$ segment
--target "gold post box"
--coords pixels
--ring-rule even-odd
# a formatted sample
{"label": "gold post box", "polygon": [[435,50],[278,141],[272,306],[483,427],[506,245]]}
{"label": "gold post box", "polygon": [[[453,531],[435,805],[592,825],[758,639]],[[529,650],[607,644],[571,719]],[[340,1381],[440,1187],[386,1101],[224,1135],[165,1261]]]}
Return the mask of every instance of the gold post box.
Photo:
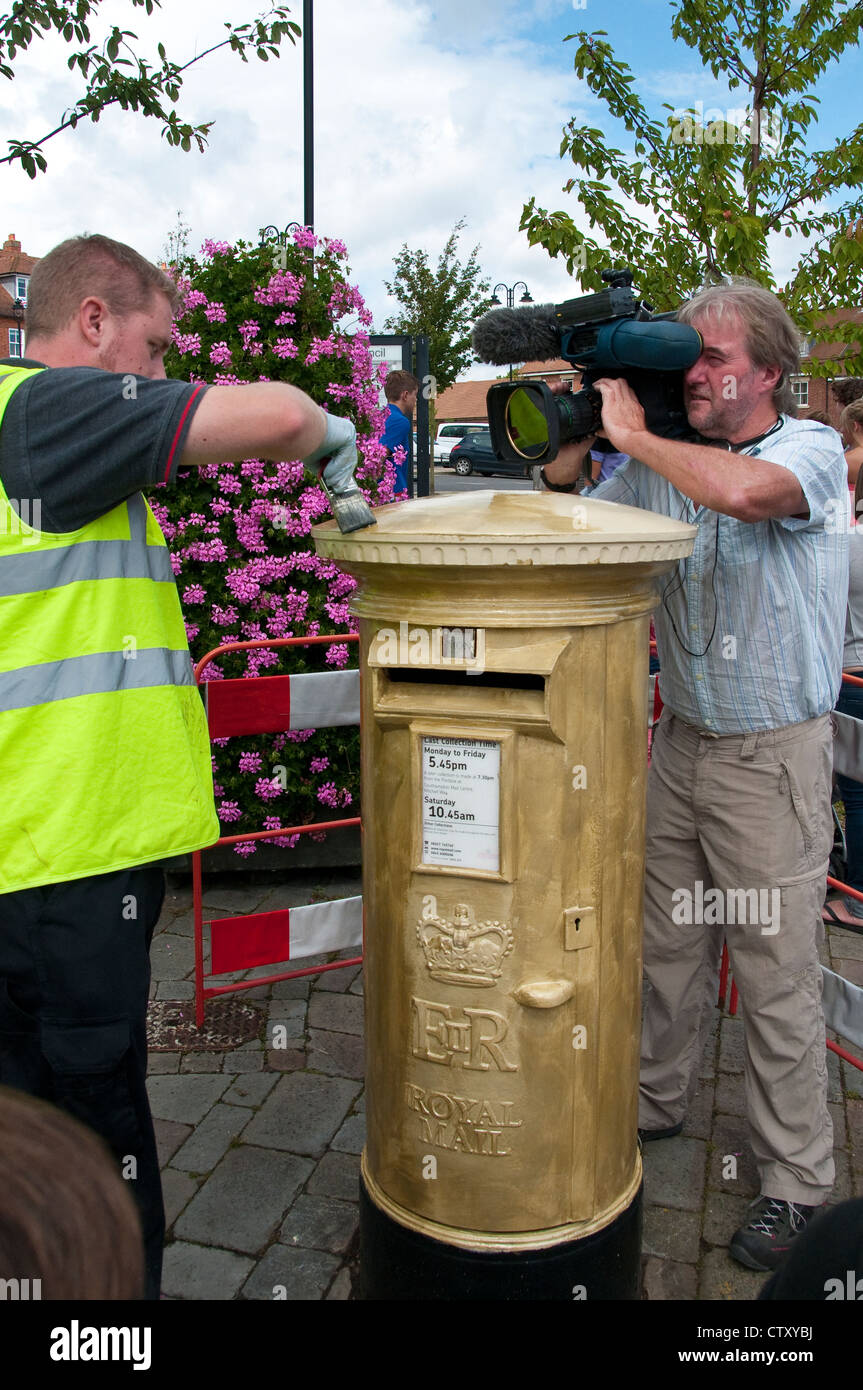
{"label": "gold post box", "polygon": [[695,528],[645,511],[563,494],[480,491],[384,507],[374,528],[342,536],[332,522],[314,529],[316,548],[359,579],[352,603],[361,632],[367,1098],[367,1141],[362,1160],[361,1231],[364,1294],[373,1298],[585,1298],[638,1296],[641,1166],[637,1137],[649,615],[676,564],[691,551]]}

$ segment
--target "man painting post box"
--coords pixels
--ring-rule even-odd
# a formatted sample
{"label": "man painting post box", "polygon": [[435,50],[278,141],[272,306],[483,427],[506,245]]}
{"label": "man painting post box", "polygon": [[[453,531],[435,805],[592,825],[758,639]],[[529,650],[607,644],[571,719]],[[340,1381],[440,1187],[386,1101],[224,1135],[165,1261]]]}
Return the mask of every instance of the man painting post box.
{"label": "man painting post box", "polygon": [[[844,461],[835,432],[814,422],[795,420],[789,377],[798,370],[798,332],[777,299],[760,287],[740,283],[707,289],[677,314],[701,334],[704,350],[683,375],[688,423],[708,444],[666,439],[648,431],[640,401],[624,379],[600,379],[603,433],[631,459],[591,496],[650,509],[698,526],[694,552],[665,587],[655,618],[665,709],[654,739],[648,790],[644,937],[645,1009],[643,1025],[639,1120],[643,1142],[681,1132],[690,1078],[698,1060],[699,1021],[708,977],[725,935],[742,1002],[747,1116],[762,1192],[729,1244],[732,1256],[754,1270],[773,1269],[831,1191],[834,1175],[816,936],[831,840],[831,710],[839,690],[847,580]],[[554,490],[570,490],[591,440],[566,445],[545,468],[544,480]]]}

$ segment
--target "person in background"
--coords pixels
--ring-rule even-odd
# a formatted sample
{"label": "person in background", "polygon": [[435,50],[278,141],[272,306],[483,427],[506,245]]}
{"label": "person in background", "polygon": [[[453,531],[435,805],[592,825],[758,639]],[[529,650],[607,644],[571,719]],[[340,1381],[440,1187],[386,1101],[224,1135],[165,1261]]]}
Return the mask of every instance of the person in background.
{"label": "person in background", "polygon": [[[416,377],[404,370],[393,370],[387,376],[384,387],[388,410],[384,432],[380,440],[387,452],[387,456],[395,465],[395,493],[407,492],[407,462],[411,454],[411,426],[419,388],[419,383]],[[400,447],[406,452],[401,463],[394,460],[395,450]]]}
{"label": "person in background", "polygon": [[844,407],[840,420],[840,427],[846,447],[846,457],[849,485],[854,487],[863,462],[863,397]]}

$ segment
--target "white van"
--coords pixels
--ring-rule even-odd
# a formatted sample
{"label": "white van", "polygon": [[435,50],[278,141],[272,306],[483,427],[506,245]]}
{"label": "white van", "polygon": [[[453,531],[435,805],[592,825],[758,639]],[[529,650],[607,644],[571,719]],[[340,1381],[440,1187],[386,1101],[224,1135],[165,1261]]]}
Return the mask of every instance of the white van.
{"label": "white van", "polygon": [[467,435],[489,428],[487,422],[459,422],[452,421],[439,424],[434,444],[434,463],[448,465],[452,447]]}

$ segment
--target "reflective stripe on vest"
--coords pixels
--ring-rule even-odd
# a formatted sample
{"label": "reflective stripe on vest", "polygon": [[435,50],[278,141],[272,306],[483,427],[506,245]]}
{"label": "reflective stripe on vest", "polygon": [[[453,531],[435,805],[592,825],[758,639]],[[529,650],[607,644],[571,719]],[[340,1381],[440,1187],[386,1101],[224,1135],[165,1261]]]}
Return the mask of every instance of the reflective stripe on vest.
{"label": "reflective stripe on vest", "polygon": [[[0,893],[96,875],[181,853],[213,843],[220,833],[213,802],[209,740],[202,701],[194,683],[183,620],[168,548],[151,510],[140,493],[78,530],[61,535],[40,531],[31,498],[17,513],[0,483],[0,820]],[[42,368],[0,371],[0,424],[12,392]]]}

